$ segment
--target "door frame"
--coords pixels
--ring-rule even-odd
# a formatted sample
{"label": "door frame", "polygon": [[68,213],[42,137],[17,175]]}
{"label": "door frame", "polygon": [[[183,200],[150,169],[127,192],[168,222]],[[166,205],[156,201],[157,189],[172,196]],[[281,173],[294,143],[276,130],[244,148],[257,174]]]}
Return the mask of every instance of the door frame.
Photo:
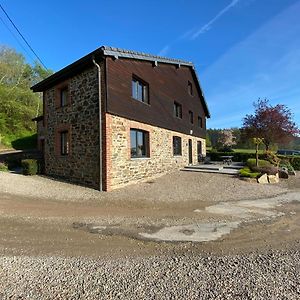
{"label": "door frame", "polygon": [[193,149],[192,145],[192,141],[190,138],[188,141],[188,152],[189,164],[193,164],[193,154],[192,147]]}

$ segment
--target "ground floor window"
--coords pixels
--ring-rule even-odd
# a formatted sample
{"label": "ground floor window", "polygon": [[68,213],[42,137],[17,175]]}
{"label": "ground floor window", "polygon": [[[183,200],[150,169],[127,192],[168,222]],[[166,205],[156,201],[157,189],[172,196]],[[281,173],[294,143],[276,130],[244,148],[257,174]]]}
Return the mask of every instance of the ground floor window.
{"label": "ground floor window", "polygon": [[149,157],[149,132],[141,130],[135,129],[131,129],[130,132],[131,155],[131,158]]}
{"label": "ground floor window", "polygon": [[173,136],[173,155],[182,155],[182,143],[181,138],[177,136]]}
{"label": "ground floor window", "polygon": [[60,151],[61,155],[68,155],[69,153],[69,133],[66,129],[65,131],[60,132]]}

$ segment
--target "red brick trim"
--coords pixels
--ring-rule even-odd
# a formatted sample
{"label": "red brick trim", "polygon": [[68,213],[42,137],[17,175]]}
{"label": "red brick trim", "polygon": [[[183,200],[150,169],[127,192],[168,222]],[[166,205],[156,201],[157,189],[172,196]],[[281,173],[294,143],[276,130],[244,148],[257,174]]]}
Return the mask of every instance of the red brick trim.
{"label": "red brick trim", "polygon": [[67,80],[55,86],[55,107],[58,108],[56,109],[61,108],[61,98],[60,100],[61,94],[61,90],[67,88],[68,90],[67,104],[64,106],[68,106],[71,105],[71,97],[70,84],[70,80]]}
{"label": "red brick trim", "polygon": [[111,160],[112,152],[112,116],[109,114],[105,113],[105,133],[103,136],[103,140],[105,141],[104,145],[103,150],[105,150],[103,154],[103,176],[104,182],[103,187],[105,191],[111,191],[111,182],[112,162],[112,158]]}

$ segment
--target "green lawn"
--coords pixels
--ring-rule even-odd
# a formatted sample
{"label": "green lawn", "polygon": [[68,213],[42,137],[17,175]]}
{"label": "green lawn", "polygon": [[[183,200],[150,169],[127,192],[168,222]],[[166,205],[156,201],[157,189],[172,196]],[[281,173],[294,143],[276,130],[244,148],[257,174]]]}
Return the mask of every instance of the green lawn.
{"label": "green lawn", "polygon": [[[255,149],[233,149],[234,152],[245,153],[255,153]],[[260,151],[257,153],[262,154],[264,153],[264,150],[258,150]],[[207,147],[207,151],[211,151],[211,147]]]}
{"label": "green lawn", "polygon": [[[255,153],[255,149],[233,149],[234,152],[245,153]],[[264,152],[264,150],[259,150],[258,152],[259,154],[263,154]]]}

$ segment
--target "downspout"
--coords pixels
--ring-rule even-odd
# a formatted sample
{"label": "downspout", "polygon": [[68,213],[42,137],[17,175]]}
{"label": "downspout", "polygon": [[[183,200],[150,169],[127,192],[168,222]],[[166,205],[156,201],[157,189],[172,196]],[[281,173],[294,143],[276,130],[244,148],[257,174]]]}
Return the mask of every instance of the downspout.
{"label": "downspout", "polygon": [[102,171],[102,157],[103,159],[102,150],[102,116],[101,97],[101,69],[100,65],[96,63],[95,59],[93,57],[93,62],[96,67],[97,67],[98,71],[98,88],[99,116],[99,190],[101,191],[103,190],[102,181],[103,176]]}

